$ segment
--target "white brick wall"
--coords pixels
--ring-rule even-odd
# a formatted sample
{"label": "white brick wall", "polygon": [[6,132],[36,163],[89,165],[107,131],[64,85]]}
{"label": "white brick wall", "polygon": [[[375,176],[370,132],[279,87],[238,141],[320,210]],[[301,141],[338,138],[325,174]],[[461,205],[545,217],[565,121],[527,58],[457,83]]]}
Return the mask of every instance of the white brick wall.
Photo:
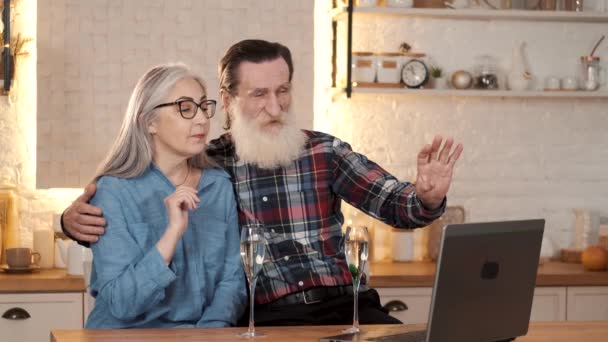
{"label": "white brick wall", "polygon": [[[32,246],[32,230],[51,227],[52,213],[61,212],[81,190],[57,189],[49,191],[36,189],[51,187],[77,187],[85,184],[116,133],[131,89],[137,78],[151,65],[163,62],[179,60],[189,64],[206,76],[210,94],[217,97],[216,63],[229,45],[243,38],[259,38],[282,42],[292,49],[296,67],[295,79],[297,100],[294,107],[299,125],[312,128],[313,2],[270,0],[209,1],[109,0],[20,0],[14,13],[20,12],[12,31],[36,39],[35,48],[29,49],[30,56],[20,61],[11,98],[0,97],[0,179],[17,184],[20,208],[21,246]],[[216,134],[220,133],[221,113],[215,123]],[[236,30],[237,21],[240,27],[247,27],[246,32]],[[286,30],[287,25],[295,25],[298,30]]]}
{"label": "white brick wall", "polygon": [[[35,43],[28,43],[25,48],[29,55],[20,57],[17,62],[15,78],[10,96],[0,96],[0,183],[5,182],[15,184],[20,212],[20,228],[22,232],[19,243],[24,246],[31,246],[32,240],[31,230],[48,227],[51,223],[52,212],[59,210],[64,202],[54,202],[47,192],[35,190],[36,184],[35,174],[36,146],[36,64],[37,55]],[[11,30],[13,37],[20,33],[22,37],[36,38],[36,0],[22,0],[15,3],[16,6],[12,9],[14,20]]]}
{"label": "white brick wall", "polygon": [[[453,185],[448,196],[450,205],[464,205],[468,221],[475,221],[543,217],[547,219],[546,233],[558,247],[569,246],[573,229],[572,208],[581,207],[599,210],[606,217],[608,212],[608,101],[588,99],[521,99],[437,97],[406,95],[355,95],[349,100],[341,98],[334,102],[319,89],[327,86],[326,70],[316,82],[315,127],[332,133],[351,143],[354,149],[365,154],[401,179],[413,180],[415,176],[416,154],[437,133],[453,136],[465,145],[464,154],[458,164]],[[512,46],[519,40],[527,40],[527,56],[533,73],[542,81],[546,75],[566,76],[576,74],[579,56],[588,53],[595,41],[605,32],[606,24],[501,21],[497,22],[411,18],[391,16],[375,17],[355,16],[353,50],[358,51],[396,51],[400,42],[407,41],[417,52],[425,52],[447,71],[473,68],[476,55],[491,54],[497,57],[502,71],[509,69]],[[597,50],[604,64],[608,57],[608,43]],[[316,32],[318,38],[330,33],[327,25]]]}
{"label": "white brick wall", "polygon": [[[87,0],[38,0],[38,90],[38,136],[37,183],[39,188],[84,186],[91,178],[94,170],[105,153],[118,130],[132,88],[138,77],[155,64],[171,61],[183,61],[202,73],[208,84],[208,91],[212,98],[218,98],[217,62],[228,47],[241,39],[256,38],[282,42],[292,50],[296,72],[294,76],[295,92],[294,110],[299,126],[312,128],[313,82],[313,1],[277,0],[207,0],[203,1],[179,0]],[[213,123],[213,135],[220,135],[224,114],[219,113]]]}

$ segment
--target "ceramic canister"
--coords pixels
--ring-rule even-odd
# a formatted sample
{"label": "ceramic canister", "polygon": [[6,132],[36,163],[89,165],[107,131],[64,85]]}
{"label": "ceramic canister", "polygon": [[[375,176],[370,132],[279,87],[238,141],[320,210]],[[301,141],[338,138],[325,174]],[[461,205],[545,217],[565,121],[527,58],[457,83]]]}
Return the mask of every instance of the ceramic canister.
{"label": "ceramic canister", "polygon": [[389,7],[408,8],[412,7],[413,5],[413,0],[386,0],[386,6]]}
{"label": "ceramic canister", "polygon": [[85,248],[74,241],[68,240],[57,239],[56,241],[59,251],[66,266],[67,270],[67,274],[74,275],[80,275],[84,274],[83,263],[85,260]]}
{"label": "ceramic canister", "polygon": [[377,0],[357,0],[356,2],[356,6],[359,7],[373,7],[377,6]]}
{"label": "ceramic canister", "polygon": [[377,70],[377,81],[380,83],[390,83],[399,84],[401,80],[401,70],[403,61],[401,53],[384,52],[376,54]]}
{"label": "ceramic canister", "polygon": [[376,58],[372,52],[352,52],[352,81],[355,82],[371,83],[375,81],[376,75]]}
{"label": "ceramic canister", "polygon": [[83,265],[85,257],[85,247],[82,246],[75,242],[73,242],[69,247],[67,253],[68,253],[67,268],[67,274],[74,275],[84,275],[84,269]]}
{"label": "ceramic canister", "polygon": [[393,236],[392,243],[392,257],[393,261],[402,262],[413,261],[414,257],[414,232],[402,229],[393,229],[392,232]]}

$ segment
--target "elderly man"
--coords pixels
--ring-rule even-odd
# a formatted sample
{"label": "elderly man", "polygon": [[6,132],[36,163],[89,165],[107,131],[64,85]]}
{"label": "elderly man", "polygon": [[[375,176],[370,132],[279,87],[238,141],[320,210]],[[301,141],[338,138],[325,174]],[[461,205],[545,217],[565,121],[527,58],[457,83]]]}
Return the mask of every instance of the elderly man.
{"label": "elderly man", "polygon": [[[342,199],[368,214],[393,226],[410,229],[427,225],[443,213],[454,167],[463,149],[461,144],[454,146],[452,138],[443,143],[439,136],[422,148],[417,157],[417,175],[415,183],[401,182],[363,155],[353,152],[348,144],[328,134],[297,129],[293,124],[293,115],[290,111],[294,67],[289,49],[281,44],[258,40],[244,40],[230,47],[220,62],[220,95],[226,114],[225,128],[229,132],[210,142],[207,153],[231,175],[238,204],[240,225],[261,224],[266,228],[267,255],[257,283],[255,313],[256,325],[315,325],[352,323],[352,278],[341,248],[343,217],[339,209]],[[81,242],[94,242],[103,231],[105,222],[99,209],[87,204],[96,189],[92,184],[63,214],[64,231]],[[360,294],[359,315],[361,324],[399,323],[382,308],[377,292],[364,286]]]}

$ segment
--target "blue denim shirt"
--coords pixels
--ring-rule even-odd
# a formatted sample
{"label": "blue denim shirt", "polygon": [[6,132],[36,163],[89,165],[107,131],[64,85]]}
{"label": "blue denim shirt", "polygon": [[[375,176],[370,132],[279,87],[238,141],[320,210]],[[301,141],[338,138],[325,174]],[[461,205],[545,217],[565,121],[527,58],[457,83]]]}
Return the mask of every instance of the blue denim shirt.
{"label": "blue denim shirt", "polygon": [[96,303],[86,323],[86,328],[205,327],[225,327],[234,325],[243,311],[247,298],[247,289],[239,254],[239,233],[233,188],[227,172],[217,169],[204,169],[198,188],[200,203],[197,209],[189,213],[188,227],[176,247],[172,262],[167,266],[156,248],[156,244],[168,226],[168,216],[162,200],[175,191],[175,187],[156,166],[152,165],[142,176],[126,179],[104,176],[97,183],[97,191],[91,203],[101,208],[107,221],[106,231],[92,247],[94,257],[91,278],[91,294],[96,297]]}

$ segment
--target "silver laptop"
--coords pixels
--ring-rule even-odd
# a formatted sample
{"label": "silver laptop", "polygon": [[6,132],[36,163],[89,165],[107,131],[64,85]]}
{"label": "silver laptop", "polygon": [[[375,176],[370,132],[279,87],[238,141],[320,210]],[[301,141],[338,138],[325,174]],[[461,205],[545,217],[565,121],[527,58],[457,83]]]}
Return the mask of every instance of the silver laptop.
{"label": "silver laptop", "polygon": [[527,333],[528,329],[545,220],[541,219],[528,220],[447,225],[443,230],[427,328],[427,331],[405,332],[402,326],[393,326],[389,328],[356,334],[346,334],[321,338],[322,342],[369,341],[414,341],[419,342],[470,341],[483,342],[512,340]]}

